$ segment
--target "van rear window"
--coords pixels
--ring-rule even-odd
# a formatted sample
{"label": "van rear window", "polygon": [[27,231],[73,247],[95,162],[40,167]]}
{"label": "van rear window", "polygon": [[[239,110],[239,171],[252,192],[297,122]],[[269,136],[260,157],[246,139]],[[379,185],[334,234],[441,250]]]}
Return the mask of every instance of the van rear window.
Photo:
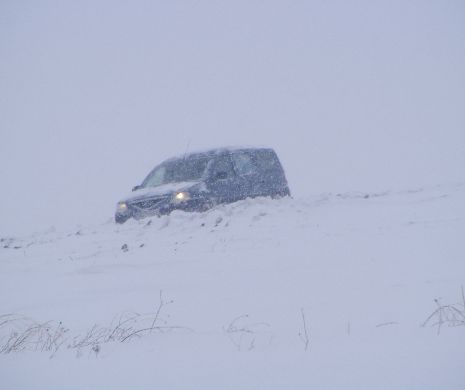
{"label": "van rear window", "polygon": [[255,158],[255,162],[257,166],[260,171],[267,171],[282,170],[278,159],[276,155],[273,151],[269,150],[259,150],[254,153]]}

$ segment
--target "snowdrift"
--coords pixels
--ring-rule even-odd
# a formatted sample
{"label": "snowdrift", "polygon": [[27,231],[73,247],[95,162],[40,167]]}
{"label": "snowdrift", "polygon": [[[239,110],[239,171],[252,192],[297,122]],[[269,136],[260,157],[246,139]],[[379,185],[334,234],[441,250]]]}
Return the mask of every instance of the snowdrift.
{"label": "snowdrift", "polygon": [[462,294],[465,283],[465,183],[381,193],[322,194],[304,199],[254,199],[217,207],[205,213],[174,213],[169,216],[133,221],[117,227],[112,221],[96,226],[82,226],[64,231],[39,232],[26,237],[1,237],[0,257],[0,388],[173,388],[270,389],[275,388],[414,389],[465,389],[465,299]]}

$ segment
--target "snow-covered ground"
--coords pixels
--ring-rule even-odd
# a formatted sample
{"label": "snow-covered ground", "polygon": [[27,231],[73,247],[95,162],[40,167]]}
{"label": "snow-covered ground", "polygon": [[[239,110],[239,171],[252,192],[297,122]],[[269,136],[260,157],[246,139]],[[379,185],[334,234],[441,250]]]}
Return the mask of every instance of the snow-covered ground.
{"label": "snow-covered ground", "polygon": [[323,194],[302,199],[256,199],[218,207],[204,214],[179,213],[116,226],[112,221],[96,226],[83,226],[63,231],[39,232],[26,237],[2,237],[0,252],[0,361],[0,389],[28,388],[33,389],[276,389],[465,389],[465,325],[462,288],[465,283],[465,183],[374,193]]}

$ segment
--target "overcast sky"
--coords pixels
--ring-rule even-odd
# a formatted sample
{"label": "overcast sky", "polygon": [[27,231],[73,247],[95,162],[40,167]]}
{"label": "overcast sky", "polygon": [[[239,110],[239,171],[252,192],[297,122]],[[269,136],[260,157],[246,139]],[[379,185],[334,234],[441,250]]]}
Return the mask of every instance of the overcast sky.
{"label": "overcast sky", "polygon": [[116,202],[144,177],[152,167],[165,158],[191,150],[226,145],[264,145],[274,147],[282,160],[294,195],[298,197],[330,191],[405,189],[454,181],[465,181],[465,1],[62,1],[29,1],[1,0],[0,5],[0,235],[13,235],[50,227],[103,222],[112,217]]}

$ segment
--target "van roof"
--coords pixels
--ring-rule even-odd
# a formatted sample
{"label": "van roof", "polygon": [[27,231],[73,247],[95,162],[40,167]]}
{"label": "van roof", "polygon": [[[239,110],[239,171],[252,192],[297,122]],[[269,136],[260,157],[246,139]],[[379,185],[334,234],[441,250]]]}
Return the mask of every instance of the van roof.
{"label": "van roof", "polygon": [[168,161],[175,160],[185,158],[191,158],[198,155],[211,156],[225,153],[229,153],[241,151],[247,151],[264,150],[273,151],[273,149],[268,147],[239,146],[228,146],[224,147],[212,148],[209,149],[192,151],[185,154],[172,157],[164,161]]}

